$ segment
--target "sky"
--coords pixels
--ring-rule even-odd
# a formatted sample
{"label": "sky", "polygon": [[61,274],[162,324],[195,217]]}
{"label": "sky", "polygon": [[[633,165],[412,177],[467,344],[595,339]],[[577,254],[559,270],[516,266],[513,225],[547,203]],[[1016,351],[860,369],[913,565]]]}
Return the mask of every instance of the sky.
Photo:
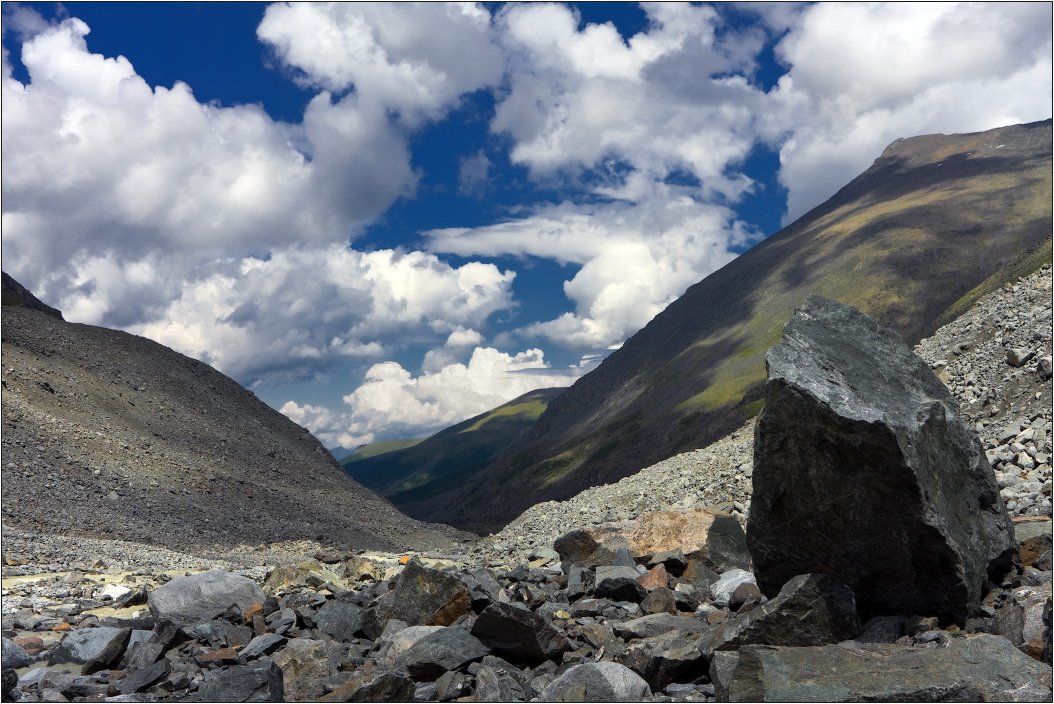
{"label": "sky", "polygon": [[570,386],[689,287],[834,194],[901,136],[977,131],[1051,117],[1052,33],[1050,3],[387,4],[123,3],[3,3],[2,164],[2,268],[72,321],[128,330],[207,362],[242,383],[333,449],[392,437],[421,437],[542,386]]}

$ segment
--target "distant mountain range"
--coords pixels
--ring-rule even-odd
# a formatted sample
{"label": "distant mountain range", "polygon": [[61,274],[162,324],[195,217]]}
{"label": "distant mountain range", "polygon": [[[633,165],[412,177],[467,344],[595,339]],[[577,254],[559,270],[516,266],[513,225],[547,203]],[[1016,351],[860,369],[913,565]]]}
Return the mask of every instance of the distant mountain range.
{"label": "distant mountain range", "polygon": [[[587,487],[615,481],[673,454],[708,445],[760,411],[765,351],[779,339],[784,324],[807,295],[814,292],[855,306],[914,343],[954,317],[986,292],[1051,260],[1052,202],[1051,120],[972,134],[923,136],[897,140],[864,172],[826,202],[695,285],[595,369],[551,402],[527,434],[503,451],[493,463],[469,478],[459,471],[460,488],[414,500],[414,515],[478,531],[495,530],[537,502],[568,497]],[[412,481],[388,496],[407,497],[414,488]]]}
{"label": "distant mountain range", "polygon": [[400,509],[412,516],[418,513],[418,505],[462,486],[464,482],[484,468],[506,447],[531,428],[550,402],[566,389],[560,388],[534,390],[487,412],[459,423],[423,440],[389,440],[363,446],[341,462],[342,467],[357,481],[395,503]]}

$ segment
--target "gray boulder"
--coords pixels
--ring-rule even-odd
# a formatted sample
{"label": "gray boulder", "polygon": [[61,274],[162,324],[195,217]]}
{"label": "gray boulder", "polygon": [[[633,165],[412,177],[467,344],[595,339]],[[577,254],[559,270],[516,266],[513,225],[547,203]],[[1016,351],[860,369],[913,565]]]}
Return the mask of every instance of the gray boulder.
{"label": "gray boulder", "polygon": [[82,674],[90,674],[106,668],[118,662],[125,648],[131,632],[128,628],[100,627],[96,628],[84,628],[69,632],[55,649],[51,651],[49,658],[50,664],[73,663],[82,664]]}
{"label": "gray boulder", "polygon": [[249,665],[230,667],[229,669],[207,673],[205,680],[199,692],[198,701],[207,702],[284,702],[283,683],[283,671],[271,660],[260,660]]}
{"label": "gray boulder", "polygon": [[651,694],[647,683],[633,671],[621,664],[603,661],[576,665],[570,668],[544,688],[538,699],[543,702],[633,702],[650,700]]}
{"label": "gray boulder", "polygon": [[699,633],[708,628],[706,623],[692,616],[683,616],[666,613],[657,613],[643,616],[622,622],[613,624],[612,629],[615,634],[624,639],[649,638],[672,631],[678,631],[684,633]]}
{"label": "gray boulder", "polygon": [[992,633],[1004,636],[1025,653],[1038,660],[1044,660],[1044,653],[1050,651],[1051,643],[1051,631],[1049,623],[1045,623],[1045,614],[1049,613],[1052,596],[1052,585],[1048,582],[1037,586],[1022,586],[1014,590],[1000,607],[993,620]]}
{"label": "gray boulder", "polygon": [[957,402],[926,365],[894,333],[850,307],[811,295],[784,329],[783,340],[766,354],[769,377],[765,390],[765,407],[756,424],[753,493],[746,535],[759,587],[771,597],[795,574],[828,572],[851,586],[863,613],[878,613],[933,614],[959,623],[979,612],[983,582],[1009,567],[1017,544],[991,467],[974,430],[959,416]]}
{"label": "gray boulder", "polygon": [[755,608],[717,626],[709,633],[704,646],[706,652],[731,649],[750,644],[794,646],[808,646],[835,643],[855,637],[860,631],[860,622],[856,612],[854,595],[847,586],[829,575],[800,575],[788,581],[776,598],[764,605]]}
{"label": "gray boulder", "polygon": [[530,611],[507,604],[494,603],[483,611],[476,620],[471,631],[473,635],[499,655],[513,660],[536,664],[548,659],[556,658],[569,647],[568,641],[542,617]]}
{"label": "gray boulder", "polygon": [[382,624],[391,618],[399,619],[411,626],[421,625],[430,626],[448,626],[471,609],[472,600],[468,590],[462,581],[452,574],[430,568],[413,558],[404,568],[389,598],[380,600],[375,608],[375,616]]}
{"label": "gray boulder", "polygon": [[481,659],[491,651],[475,637],[459,627],[442,627],[418,640],[395,659],[396,666],[404,668],[413,679],[419,681],[431,681],[436,679],[446,671],[457,670],[473,662]]}
{"label": "gray boulder", "polygon": [[148,597],[149,609],[157,621],[168,620],[180,625],[195,624],[210,621],[222,615],[233,605],[243,612],[254,604],[263,603],[265,595],[253,580],[239,575],[220,571],[212,571],[173,579],[158,589],[151,592]]}
{"label": "gray boulder", "polygon": [[313,616],[313,620],[320,631],[340,642],[351,641],[362,628],[362,607],[354,604],[337,600],[331,600],[321,607]]}
{"label": "gray boulder", "polygon": [[282,669],[285,697],[297,701],[315,701],[327,691],[326,681],[338,671],[342,657],[340,645],[332,641],[294,638],[289,640],[285,647],[274,655],[273,662]]}
{"label": "gray boulder", "polygon": [[594,593],[596,597],[610,599],[617,601],[629,601],[639,604],[647,595],[647,591],[638,583],[637,579],[640,575],[634,567],[619,565],[604,565],[596,568]]}
{"label": "gray boulder", "polygon": [[615,658],[618,662],[628,667],[641,676],[654,691],[661,691],[671,683],[692,681],[708,672],[708,659],[702,647],[705,637],[677,631],[671,631],[660,635],[643,639],[631,641],[624,651]]}
{"label": "gray boulder", "polygon": [[34,657],[30,656],[26,650],[7,637],[2,637],[2,668],[5,669],[27,667],[34,661]]}
{"label": "gray boulder", "polygon": [[1004,638],[987,634],[972,637],[952,639],[947,647],[911,647],[882,644],[865,645],[853,642],[813,647],[746,646],[739,650],[738,659],[730,662],[735,667],[730,677],[719,675],[714,686],[728,683],[717,694],[728,701],[780,702],[791,701],[849,702],[854,701],[1051,701],[1050,668],[1024,655]]}

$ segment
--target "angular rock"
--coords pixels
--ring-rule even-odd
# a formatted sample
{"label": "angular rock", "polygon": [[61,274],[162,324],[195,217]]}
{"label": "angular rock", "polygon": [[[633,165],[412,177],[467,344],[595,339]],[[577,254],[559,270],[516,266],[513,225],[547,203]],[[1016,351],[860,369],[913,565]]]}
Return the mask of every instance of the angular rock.
{"label": "angular rock", "polygon": [[390,672],[374,672],[359,673],[350,680],[318,699],[323,702],[408,702],[414,700],[415,682],[408,677]]}
{"label": "angular rock", "polygon": [[478,639],[461,628],[456,627],[442,627],[420,639],[396,658],[395,663],[397,667],[404,667],[410,676],[416,681],[433,681],[445,672],[462,668],[470,663],[481,659],[491,651]]}
{"label": "angular rock", "polygon": [[292,700],[307,701],[317,700],[327,691],[326,682],[338,669],[341,662],[341,650],[339,645],[332,641],[315,640],[302,638],[294,638],[289,640],[286,646],[273,657],[273,662],[282,669],[285,697]]}
{"label": "angular rock", "polygon": [[577,665],[570,668],[544,688],[539,697],[539,701],[546,702],[634,702],[651,700],[651,693],[647,683],[638,675],[624,665],[604,661]]}
{"label": "angular rock", "polygon": [[472,690],[473,678],[467,674],[455,671],[448,671],[435,680],[435,698],[441,702],[445,702],[454,701],[466,697]]}
{"label": "angular rock", "polygon": [[2,637],[2,669],[9,669],[26,667],[33,663],[34,659],[26,650],[7,637]]}
{"label": "angular rock", "polygon": [[650,592],[656,589],[668,587],[668,576],[664,565],[660,563],[638,577],[637,581],[646,591]]}
{"label": "angular rock", "polygon": [[120,694],[127,695],[142,691],[171,672],[171,663],[167,658],[163,658],[158,661],[147,666],[128,673],[125,677],[118,681],[116,688]]}
{"label": "angular rock", "polygon": [[906,635],[906,618],[902,616],[893,616],[889,617],[875,617],[866,623],[854,640],[861,643],[895,643],[900,638]]}
{"label": "angular rock", "polygon": [[660,552],[653,555],[648,562],[648,567],[654,567],[660,564],[664,566],[667,572],[672,575],[678,577],[683,574],[688,565],[688,559],[681,548],[678,548],[673,550]]}
{"label": "angular rock", "polygon": [[2,670],[2,685],[0,685],[0,697],[5,701],[10,701],[12,692],[18,684],[19,679],[17,674],[13,668],[4,667]]}
{"label": "angular rock", "polygon": [[440,626],[414,626],[406,627],[404,622],[398,621],[389,621],[389,627],[393,623],[397,624],[396,628],[387,629],[376,642],[379,654],[377,659],[379,664],[389,667],[393,667],[398,657],[421,639],[444,628]]}
{"label": "angular rock", "polygon": [[1024,655],[1003,637],[981,634],[971,637],[951,639],[947,647],[935,648],[881,644],[867,645],[852,642],[834,645],[807,647],[746,646],[739,650],[737,663],[727,687],[728,701],[778,702],[793,701],[847,702],[852,701],[1051,701],[1050,668]]}
{"label": "angular rock", "polygon": [[1045,651],[1050,651],[1051,631],[1049,625],[1044,622],[1044,616],[1050,608],[1052,596],[1052,586],[1049,582],[1037,587],[1023,586],[1014,590],[998,610],[993,621],[992,633],[1004,636],[1026,654],[1038,660],[1043,660]]}
{"label": "angular rock", "polygon": [[627,666],[642,677],[654,691],[660,691],[673,682],[692,681],[708,672],[708,658],[701,648],[706,636],[698,635],[693,637],[683,632],[673,631],[653,637],[631,641],[628,646],[616,659],[620,663]]}
{"label": "angular rock", "polygon": [[50,664],[71,663],[82,664],[82,674],[90,674],[106,668],[119,661],[132,630],[125,628],[99,627],[97,628],[85,628],[69,632],[49,655]]}
{"label": "angular rock", "polygon": [[1018,543],[1021,565],[1025,567],[1033,566],[1043,555],[1051,550],[1052,544],[1052,522],[1048,520],[1031,520],[1014,524],[1015,536]]}
{"label": "angular rock", "polygon": [[475,621],[470,633],[500,656],[532,664],[536,664],[548,659],[554,659],[569,647],[568,641],[543,618],[530,611],[507,604],[495,603],[485,609]]}
{"label": "angular rock", "polygon": [[597,540],[586,530],[575,529],[557,538],[554,542],[553,547],[564,563],[592,566],[587,564],[599,547]]}
{"label": "angular rock", "polygon": [[472,698],[478,702],[515,702],[525,700],[522,685],[513,678],[488,666],[481,666],[476,673],[476,690]]}
{"label": "angular rock", "polygon": [[699,633],[707,628],[707,624],[691,616],[679,616],[666,613],[659,613],[640,617],[619,623],[612,624],[612,629],[615,634],[624,639],[636,639],[652,637],[673,631],[685,633]]}
{"label": "angular rock", "polygon": [[212,571],[173,579],[158,589],[150,592],[148,599],[149,609],[157,621],[168,620],[179,625],[194,624],[210,621],[222,615],[233,605],[244,612],[254,604],[263,602],[265,598],[263,593],[253,580],[235,574],[219,571]]}
{"label": "angular rock", "polygon": [[224,620],[215,620],[183,628],[184,632],[191,637],[214,648],[233,647],[241,648],[248,644],[252,637],[252,629],[248,627],[234,624]]}
{"label": "angular rock", "polygon": [[396,618],[410,625],[448,626],[471,609],[471,598],[465,585],[454,575],[424,566],[418,559],[411,559],[400,575],[389,606],[388,618]]}
{"label": "angular rock", "polygon": [[708,634],[703,647],[706,652],[738,648],[748,644],[759,644],[789,646],[810,646],[834,643],[853,638],[861,631],[852,591],[845,585],[829,575],[799,575],[788,582],[773,600],[721,624]]}
{"label": "angular rock", "polygon": [[638,603],[644,599],[647,594],[646,590],[637,581],[639,574],[633,567],[614,565],[596,567],[594,594],[597,598],[601,598]]}
{"label": "angular rock", "polygon": [[1015,547],[1013,532],[993,472],[975,432],[958,416],[958,403],[924,363],[895,334],[850,307],[811,295],[784,329],[783,340],[766,354],[769,377],[765,390],[765,407],[756,424],[753,488],[747,535],[759,588],[773,596],[793,575],[828,572],[851,586],[863,613],[928,613],[959,623],[980,610],[981,589],[986,579],[1010,567]]}
{"label": "angular rock", "polygon": [[650,615],[661,613],[677,614],[679,610],[678,603],[675,592],[665,587],[660,587],[651,591],[640,604],[640,609],[642,613]]}
{"label": "angular rock", "polygon": [[763,597],[756,584],[749,582],[738,585],[729,598],[728,607],[731,611],[740,611],[744,606],[751,607],[760,603]]}
{"label": "angular rock", "polygon": [[283,670],[271,660],[260,660],[255,663],[207,673],[199,692],[198,701],[207,702],[284,702]]}
{"label": "angular rock", "polygon": [[313,620],[320,631],[340,642],[346,642],[352,640],[362,627],[362,607],[354,604],[337,600],[330,600],[313,615]]}
{"label": "angular rock", "polygon": [[272,633],[266,633],[255,637],[244,647],[239,652],[240,656],[247,659],[252,659],[260,657],[276,649],[285,643],[287,639],[283,636]]}

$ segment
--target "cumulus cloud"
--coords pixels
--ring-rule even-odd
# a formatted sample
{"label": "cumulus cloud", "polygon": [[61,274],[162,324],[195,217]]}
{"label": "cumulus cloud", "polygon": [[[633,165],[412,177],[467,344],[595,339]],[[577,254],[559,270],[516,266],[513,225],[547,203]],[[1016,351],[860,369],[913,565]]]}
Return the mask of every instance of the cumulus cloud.
{"label": "cumulus cloud", "polygon": [[522,328],[520,335],[540,335],[573,348],[603,349],[616,345],[635,332],[694,283],[735,257],[731,247],[744,245],[760,236],[735,218],[726,207],[702,204],[678,188],[659,185],[651,195],[637,202],[615,202],[587,205],[568,203],[540,208],[530,216],[485,227],[438,229],[427,233],[431,250],[464,256],[508,254],[552,258],[560,262],[581,265],[573,277],[563,283],[565,295],[575,304],[575,309],[549,321],[541,321]]}
{"label": "cumulus cloud", "polygon": [[934,132],[970,132],[1051,117],[1051,18],[1049,7],[1033,3],[817,3],[803,10],[797,24],[777,46],[777,56],[790,68],[770,97],[761,130],[780,145],[780,180],[788,189],[788,222],[823,201],[870,164],[893,139]]}
{"label": "cumulus cloud", "polygon": [[267,259],[243,258],[225,272],[183,287],[183,292],[156,320],[133,327],[134,331],[201,359],[238,378],[284,380],[301,376],[325,363],[347,358],[375,359],[408,337],[424,340],[445,337],[463,345],[482,340],[470,327],[483,325],[491,313],[511,305],[511,284],[515,275],[490,264],[470,262],[456,268],[427,253],[385,250],[363,253],[334,244],[324,249],[279,249]]}
{"label": "cumulus cloud", "polygon": [[373,365],[367,372],[363,383],[343,399],[350,409],[337,414],[324,408],[289,401],[279,410],[312,431],[327,446],[352,447],[386,437],[414,437],[443,428],[484,412],[534,389],[567,386],[588,369],[575,367],[564,371],[551,370],[541,350],[535,349],[509,354],[490,347],[476,346],[467,363],[452,363],[416,376],[396,362],[390,361]]}
{"label": "cumulus cloud", "polygon": [[361,103],[383,106],[398,113],[401,119],[411,125],[425,118],[436,118],[458,101],[461,95],[497,84],[502,77],[503,55],[493,40],[490,12],[474,3],[276,3],[269,6],[257,31],[258,37],[271,46],[283,63],[294,69],[300,82],[338,93],[353,88]]}
{"label": "cumulus cloud", "polygon": [[510,88],[497,107],[491,130],[510,135],[514,142],[510,157],[540,178],[560,170],[594,169],[613,161],[653,181],[682,170],[699,179],[703,193],[735,199],[751,186],[743,175],[729,172],[728,166],[745,158],[753,143],[752,114],[763,94],[734,72],[749,73],[754,67],[753,49],[761,49],[762,34],[728,32],[719,40],[716,30],[720,20],[714,8],[681,4],[646,4],[650,27],[625,41],[612,24],[588,25],[579,30],[577,15],[567,6],[543,4],[508,5],[497,19],[508,56]]}

